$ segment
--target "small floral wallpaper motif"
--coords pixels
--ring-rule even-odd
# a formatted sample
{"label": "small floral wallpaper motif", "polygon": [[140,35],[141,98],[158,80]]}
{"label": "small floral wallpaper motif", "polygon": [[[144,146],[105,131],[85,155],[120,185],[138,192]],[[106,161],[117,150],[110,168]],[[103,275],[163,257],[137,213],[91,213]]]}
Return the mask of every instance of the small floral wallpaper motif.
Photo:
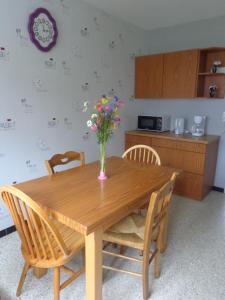
{"label": "small floral wallpaper motif", "polygon": [[33,80],[33,85],[37,93],[38,92],[42,92],[40,93],[46,92],[48,91],[46,87],[46,84],[40,79],[35,79],[37,80]]}
{"label": "small floral wallpaper motif", "polygon": [[27,32],[25,33],[23,32],[21,28],[16,28],[16,36],[20,46],[23,47],[29,47],[29,40]]}
{"label": "small floral wallpaper motif", "polygon": [[37,165],[34,161],[33,163],[30,159],[25,162],[26,164],[27,170],[28,168],[29,173],[35,173],[39,170],[37,170]]}
{"label": "small floral wallpaper motif", "polygon": [[49,147],[48,143],[44,138],[38,137],[36,144],[39,150],[44,151],[49,151],[50,149],[50,145]]}
{"label": "small floral wallpaper motif", "polygon": [[51,118],[49,121],[48,119],[47,126],[49,128],[57,128],[59,125],[59,120],[56,118],[55,117]]}
{"label": "small floral wallpaper motif", "polygon": [[6,131],[15,130],[16,126],[16,124],[15,120],[11,119],[12,118],[8,118],[6,119],[1,121],[0,119],[0,131]]}
{"label": "small floral wallpaper motif", "polygon": [[44,62],[45,67],[48,69],[50,69],[55,70],[56,68],[56,62],[54,58],[50,57],[51,58],[46,59]]}
{"label": "small floral wallpaper motif", "polygon": [[73,124],[71,120],[67,117],[64,118],[64,123],[65,127],[69,130],[72,130],[73,126]]}
{"label": "small floral wallpaper motif", "polygon": [[21,106],[23,110],[24,113],[28,114],[32,114],[33,112],[33,105],[31,103],[30,104],[26,98],[22,98],[21,101]]}
{"label": "small floral wallpaper motif", "polygon": [[10,59],[10,53],[5,47],[1,46],[0,47],[0,61],[9,61]]}

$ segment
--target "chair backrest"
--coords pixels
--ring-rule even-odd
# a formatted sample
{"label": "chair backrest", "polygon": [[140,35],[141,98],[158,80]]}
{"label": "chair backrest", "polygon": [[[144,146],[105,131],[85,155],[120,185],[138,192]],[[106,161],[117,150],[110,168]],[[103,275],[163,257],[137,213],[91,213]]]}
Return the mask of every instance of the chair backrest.
{"label": "chair backrest", "polygon": [[142,162],[148,164],[161,165],[161,161],[159,156],[157,152],[151,147],[146,145],[136,145],[134,146],[133,146],[128,149],[123,153],[122,158],[125,158],[130,160],[134,160],[140,162]]}
{"label": "chair backrest", "polygon": [[5,203],[9,210],[21,240],[23,253],[29,261],[33,262],[38,261],[49,262],[53,263],[62,257],[64,257],[70,254],[60,234],[52,221],[44,210],[26,194],[14,187],[10,186],[2,186],[0,189],[0,195]]}
{"label": "chair backrest", "polygon": [[157,231],[157,235],[158,237],[162,233],[163,227],[162,225],[165,217],[168,212],[168,207],[171,201],[171,199],[175,183],[176,178],[178,174],[178,173],[174,172],[171,178],[161,189],[157,191],[152,193],[150,197],[149,205],[147,213],[146,220],[144,238],[144,255],[149,255],[149,249],[152,238],[154,231]]}
{"label": "chair backrest", "polygon": [[54,167],[60,165],[64,165],[72,161],[76,161],[76,160],[80,161],[80,165],[84,165],[85,163],[85,161],[84,152],[80,152],[68,151],[63,154],[55,154],[55,155],[51,157],[51,159],[45,161],[45,164],[47,168],[49,175],[55,174]]}

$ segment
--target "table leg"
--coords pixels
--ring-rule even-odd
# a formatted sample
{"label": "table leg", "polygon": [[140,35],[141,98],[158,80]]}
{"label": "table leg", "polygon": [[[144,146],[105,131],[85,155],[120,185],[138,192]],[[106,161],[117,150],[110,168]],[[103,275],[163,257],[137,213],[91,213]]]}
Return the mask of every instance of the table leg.
{"label": "table leg", "polygon": [[34,276],[38,278],[39,279],[46,275],[47,271],[47,269],[45,268],[37,268],[33,267],[33,272]]}
{"label": "table leg", "polygon": [[86,253],[85,257],[86,261],[86,299],[89,300],[102,300],[102,233],[103,233],[102,229],[100,229],[86,236],[85,237],[85,249]]}

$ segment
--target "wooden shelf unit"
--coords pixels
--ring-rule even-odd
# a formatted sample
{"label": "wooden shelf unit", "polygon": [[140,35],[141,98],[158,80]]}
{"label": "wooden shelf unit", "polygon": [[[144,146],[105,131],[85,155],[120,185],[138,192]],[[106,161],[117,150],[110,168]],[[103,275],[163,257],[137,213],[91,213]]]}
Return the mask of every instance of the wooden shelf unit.
{"label": "wooden shelf unit", "polygon": [[[211,48],[207,49],[200,49],[199,54],[199,64],[197,84],[197,98],[224,99],[225,91],[225,74],[223,73],[213,73],[211,70],[213,66],[213,62],[216,61],[220,61],[222,62],[222,66],[225,66],[225,48]],[[216,85],[217,87],[217,93],[215,97],[210,98],[209,93],[209,86],[211,85]]]}

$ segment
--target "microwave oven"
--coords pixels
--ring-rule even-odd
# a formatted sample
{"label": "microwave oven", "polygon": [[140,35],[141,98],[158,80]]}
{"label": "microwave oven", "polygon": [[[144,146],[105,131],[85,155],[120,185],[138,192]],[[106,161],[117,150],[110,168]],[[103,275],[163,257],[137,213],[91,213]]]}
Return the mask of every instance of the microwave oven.
{"label": "microwave oven", "polygon": [[169,131],[170,129],[170,116],[166,115],[162,116],[144,116],[140,115],[139,117],[138,115],[138,130],[144,130],[151,131],[162,132]]}

